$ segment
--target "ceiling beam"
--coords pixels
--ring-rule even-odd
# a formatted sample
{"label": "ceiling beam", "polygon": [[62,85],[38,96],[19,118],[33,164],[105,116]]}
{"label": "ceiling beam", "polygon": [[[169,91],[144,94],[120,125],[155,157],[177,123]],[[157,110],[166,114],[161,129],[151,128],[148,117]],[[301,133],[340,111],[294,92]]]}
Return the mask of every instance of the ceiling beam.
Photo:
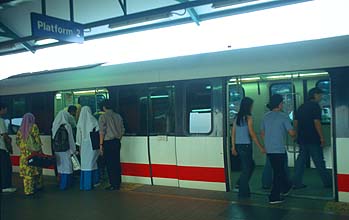
{"label": "ceiling beam", "polygon": [[[193,8],[189,8],[187,9],[189,14],[192,19],[198,26],[200,25],[200,21],[199,16],[195,9]],[[187,2],[189,0],[175,0],[181,3]]]}
{"label": "ceiling beam", "polygon": [[124,14],[125,15],[127,15],[127,0],[118,0],[119,3]]}
{"label": "ceiling beam", "polygon": [[[8,27],[4,24],[1,21],[0,23],[0,27],[4,32],[8,34],[13,38],[21,39],[20,38],[20,37]],[[24,48],[33,53],[35,53],[36,49],[27,42],[20,42]]]}
{"label": "ceiling beam", "polygon": [[1,37],[12,38],[12,35],[9,34],[5,32],[1,31],[0,30],[0,35]]}
{"label": "ceiling beam", "polygon": [[83,25],[85,29],[101,26],[108,25],[113,23],[117,23],[127,21],[131,19],[146,17],[153,15],[168,13],[175,11],[201,6],[214,3],[215,2],[217,2],[217,0],[197,0],[195,1],[189,1],[182,3],[177,4],[163,7],[149,10],[135,13],[117,17],[113,18],[105,19],[100,21],[92,22]]}
{"label": "ceiling beam", "polygon": [[[241,8],[228,9],[205,14],[200,14],[200,21],[203,21],[222,17],[226,16],[230,16],[256,11],[289,5],[294,4],[310,1],[312,0],[288,0],[286,1],[282,0],[280,1],[274,1],[263,3],[257,5],[245,6]],[[160,22],[159,23],[141,26],[139,27],[129,28],[122,30],[112,31],[95,35],[87,36],[85,38],[86,41],[105,37],[108,37],[131,33],[148,30],[184,24],[192,22],[192,19],[188,17],[189,18],[180,18],[175,20]],[[198,0],[179,4],[176,5],[176,10],[183,10],[183,4],[189,8],[197,7],[202,5],[206,5],[218,1],[208,0]],[[0,47],[10,44],[25,42],[33,40],[37,40],[42,39],[35,36],[28,36],[7,41],[0,42]],[[133,16],[136,14],[130,14],[132,15],[118,17],[100,21],[88,23],[84,25],[85,29],[96,27],[101,23],[105,24],[107,22],[115,22],[115,20],[120,21],[119,19],[128,20],[123,17]],[[35,46],[36,49],[42,49],[50,47],[68,44],[67,42],[57,42],[59,43],[46,44],[48,45]],[[25,51],[22,49],[18,49],[12,51],[0,52],[0,56],[9,54],[14,53],[19,53]],[[138,16],[146,14],[154,10],[152,10],[136,13]],[[198,6],[198,2],[203,3]],[[173,6],[167,6],[167,8]]]}

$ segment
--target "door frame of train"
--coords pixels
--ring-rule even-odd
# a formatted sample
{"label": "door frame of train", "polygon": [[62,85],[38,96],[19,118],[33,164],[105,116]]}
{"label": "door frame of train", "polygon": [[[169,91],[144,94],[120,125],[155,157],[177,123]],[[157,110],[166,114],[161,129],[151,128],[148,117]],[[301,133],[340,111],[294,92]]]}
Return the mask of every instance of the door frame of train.
{"label": "door frame of train", "polygon": [[[229,120],[229,80],[233,78],[237,79],[238,84],[242,86],[243,83],[241,79],[243,77],[240,75],[233,75],[230,77],[226,77],[224,85],[225,85],[225,117],[225,139],[226,149],[225,151],[227,155],[226,157],[227,175],[227,191],[231,191],[234,187],[234,183],[232,179],[231,165],[230,146],[229,133],[230,129]],[[328,72],[328,78],[330,82],[331,94],[331,101],[330,105],[331,115],[331,127],[329,144],[330,142],[332,146],[331,156],[332,162],[332,181],[333,183],[331,199],[338,201],[338,189],[336,177],[337,173],[336,154],[335,131],[334,124],[335,116],[335,112],[333,109],[334,100],[333,99],[332,91],[331,70],[320,70]],[[308,199],[321,199],[328,200],[330,197],[324,197],[309,195],[293,195],[293,197]],[[291,82],[293,86],[292,87],[292,93],[296,96],[296,92],[294,86],[294,82],[295,78],[292,77],[288,79],[284,79],[285,82]],[[295,108],[299,107],[301,103],[296,102],[298,101],[302,102],[305,100],[296,100],[297,98],[295,97]],[[262,75],[264,76],[269,75],[274,73],[264,73],[262,74],[258,74],[258,76]],[[308,73],[315,72],[319,72],[319,70],[315,70],[311,71],[308,71]],[[285,71],[279,74],[287,74]],[[251,77],[257,76],[256,73],[255,75],[251,75]],[[270,79],[266,81],[271,81]]]}
{"label": "door frame of train", "polygon": [[[151,85],[146,87],[147,95],[147,125],[147,134],[148,154],[150,171],[151,185],[162,185],[179,187],[179,182],[178,177],[173,179],[171,178],[163,178],[154,176],[154,164],[154,160],[159,160],[159,157],[154,155],[152,149],[154,146],[152,142],[160,141],[165,141],[167,142],[169,138],[172,139],[174,138],[174,143],[172,147],[174,148],[174,154],[164,154],[170,157],[174,157],[174,162],[177,168],[178,160],[177,162],[176,137],[176,112],[174,108],[176,100],[175,89],[176,86],[175,83],[160,83],[162,84]],[[173,114],[174,120],[173,119],[174,126],[174,134],[172,135],[167,132],[163,134],[159,132],[150,132],[150,118],[151,114],[150,110],[152,93],[161,90],[166,90],[170,98],[170,102],[174,105],[172,106],[174,115]],[[162,165],[170,165],[168,161]],[[162,163],[156,164],[161,166]],[[170,145],[166,147],[171,147]]]}

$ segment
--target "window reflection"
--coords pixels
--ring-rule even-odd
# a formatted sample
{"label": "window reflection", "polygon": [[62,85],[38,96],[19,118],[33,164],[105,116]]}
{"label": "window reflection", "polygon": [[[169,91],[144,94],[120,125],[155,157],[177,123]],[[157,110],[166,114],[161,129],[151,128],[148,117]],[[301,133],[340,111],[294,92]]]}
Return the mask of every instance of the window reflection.
{"label": "window reflection", "polygon": [[331,121],[331,107],[330,109],[331,104],[330,85],[330,81],[328,80],[322,80],[317,82],[316,86],[322,90],[323,92],[322,98],[319,104],[321,106],[322,110],[322,123],[330,123]]}
{"label": "window reflection", "polygon": [[278,94],[283,96],[283,111],[288,114],[290,119],[293,120],[293,114],[295,102],[294,96],[293,85],[292,83],[278,83],[276,84],[272,84],[270,87],[270,95]]}
{"label": "window reflection", "polygon": [[207,83],[193,83],[188,85],[187,90],[186,98],[187,112],[187,117],[189,121],[189,133],[193,133],[197,134],[204,133],[210,133],[212,126],[212,86]]}

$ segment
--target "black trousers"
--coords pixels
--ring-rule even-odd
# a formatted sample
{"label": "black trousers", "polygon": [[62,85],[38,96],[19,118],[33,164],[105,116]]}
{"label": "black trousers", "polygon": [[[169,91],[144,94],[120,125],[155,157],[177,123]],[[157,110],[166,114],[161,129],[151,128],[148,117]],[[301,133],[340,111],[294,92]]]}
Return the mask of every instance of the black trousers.
{"label": "black trousers", "polygon": [[113,139],[115,140],[110,140],[104,141],[103,148],[104,146],[104,157],[107,169],[110,185],[114,187],[120,187],[121,181],[121,171],[120,156],[120,152],[121,144],[119,139]]}
{"label": "black trousers", "polygon": [[0,183],[1,185],[1,189],[9,188],[12,187],[12,165],[9,153],[7,151],[3,150],[0,149],[0,165],[1,179]]}
{"label": "black trousers", "polygon": [[276,199],[280,199],[280,193],[288,191],[288,190],[291,186],[291,184],[288,178],[287,174],[285,170],[285,166],[287,154],[285,153],[276,153],[274,154],[267,154],[273,170],[273,181],[271,193],[269,197],[269,199],[273,200]]}

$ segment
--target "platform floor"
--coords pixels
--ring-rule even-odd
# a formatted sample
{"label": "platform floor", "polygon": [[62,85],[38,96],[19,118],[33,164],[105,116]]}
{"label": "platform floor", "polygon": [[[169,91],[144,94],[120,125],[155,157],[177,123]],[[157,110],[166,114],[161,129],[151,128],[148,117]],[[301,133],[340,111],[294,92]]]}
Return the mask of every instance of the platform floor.
{"label": "platform floor", "polygon": [[45,178],[45,190],[31,197],[26,197],[23,193],[22,185],[18,176],[14,176],[15,185],[20,189],[14,194],[2,194],[1,199],[1,220],[35,220],[39,219],[60,220],[94,220],[99,219],[104,220],[125,219],[130,220],[135,219],[150,220],[176,220],[180,219],[187,220],[255,220],[259,219],[274,220],[300,220],[304,219],[329,220],[345,220],[349,219],[349,215],[343,214],[336,214],[325,211],[328,201],[293,198],[288,198],[284,204],[271,206],[267,202],[267,197],[263,195],[254,195],[250,200],[238,201],[236,193],[230,192],[220,192],[203,190],[183,189],[159,186],[148,186],[136,184],[123,184],[121,191],[108,192],[102,188],[98,188],[92,191],[80,191],[77,184],[71,189],[64,191],[58,189],[54,178]]}
{"label": "platform floor", "polygon": [[[333,200],[334,196],[333,195],[333,188],[324,188],[322,182],[318,173],[316,169],[312,168],[313,169],[307,168],[304,173],[303,182],[307,187],[303,189],[293,190],[292,192],[292,196],[297,197],[315,198],[318,199]],[[262,189],[262,183],[261,183],[264,166],[256,166],[250,181],[250,187],[252,192],[257,194],[266,195],[271,191]],[[232,179],[233,183],[236,183],[240,175],[240,172],[232,172]],[[290,178],[293,178],[294,168],[289,168],[290,174]],[[331,172],[331,170],[328,171]]]}

